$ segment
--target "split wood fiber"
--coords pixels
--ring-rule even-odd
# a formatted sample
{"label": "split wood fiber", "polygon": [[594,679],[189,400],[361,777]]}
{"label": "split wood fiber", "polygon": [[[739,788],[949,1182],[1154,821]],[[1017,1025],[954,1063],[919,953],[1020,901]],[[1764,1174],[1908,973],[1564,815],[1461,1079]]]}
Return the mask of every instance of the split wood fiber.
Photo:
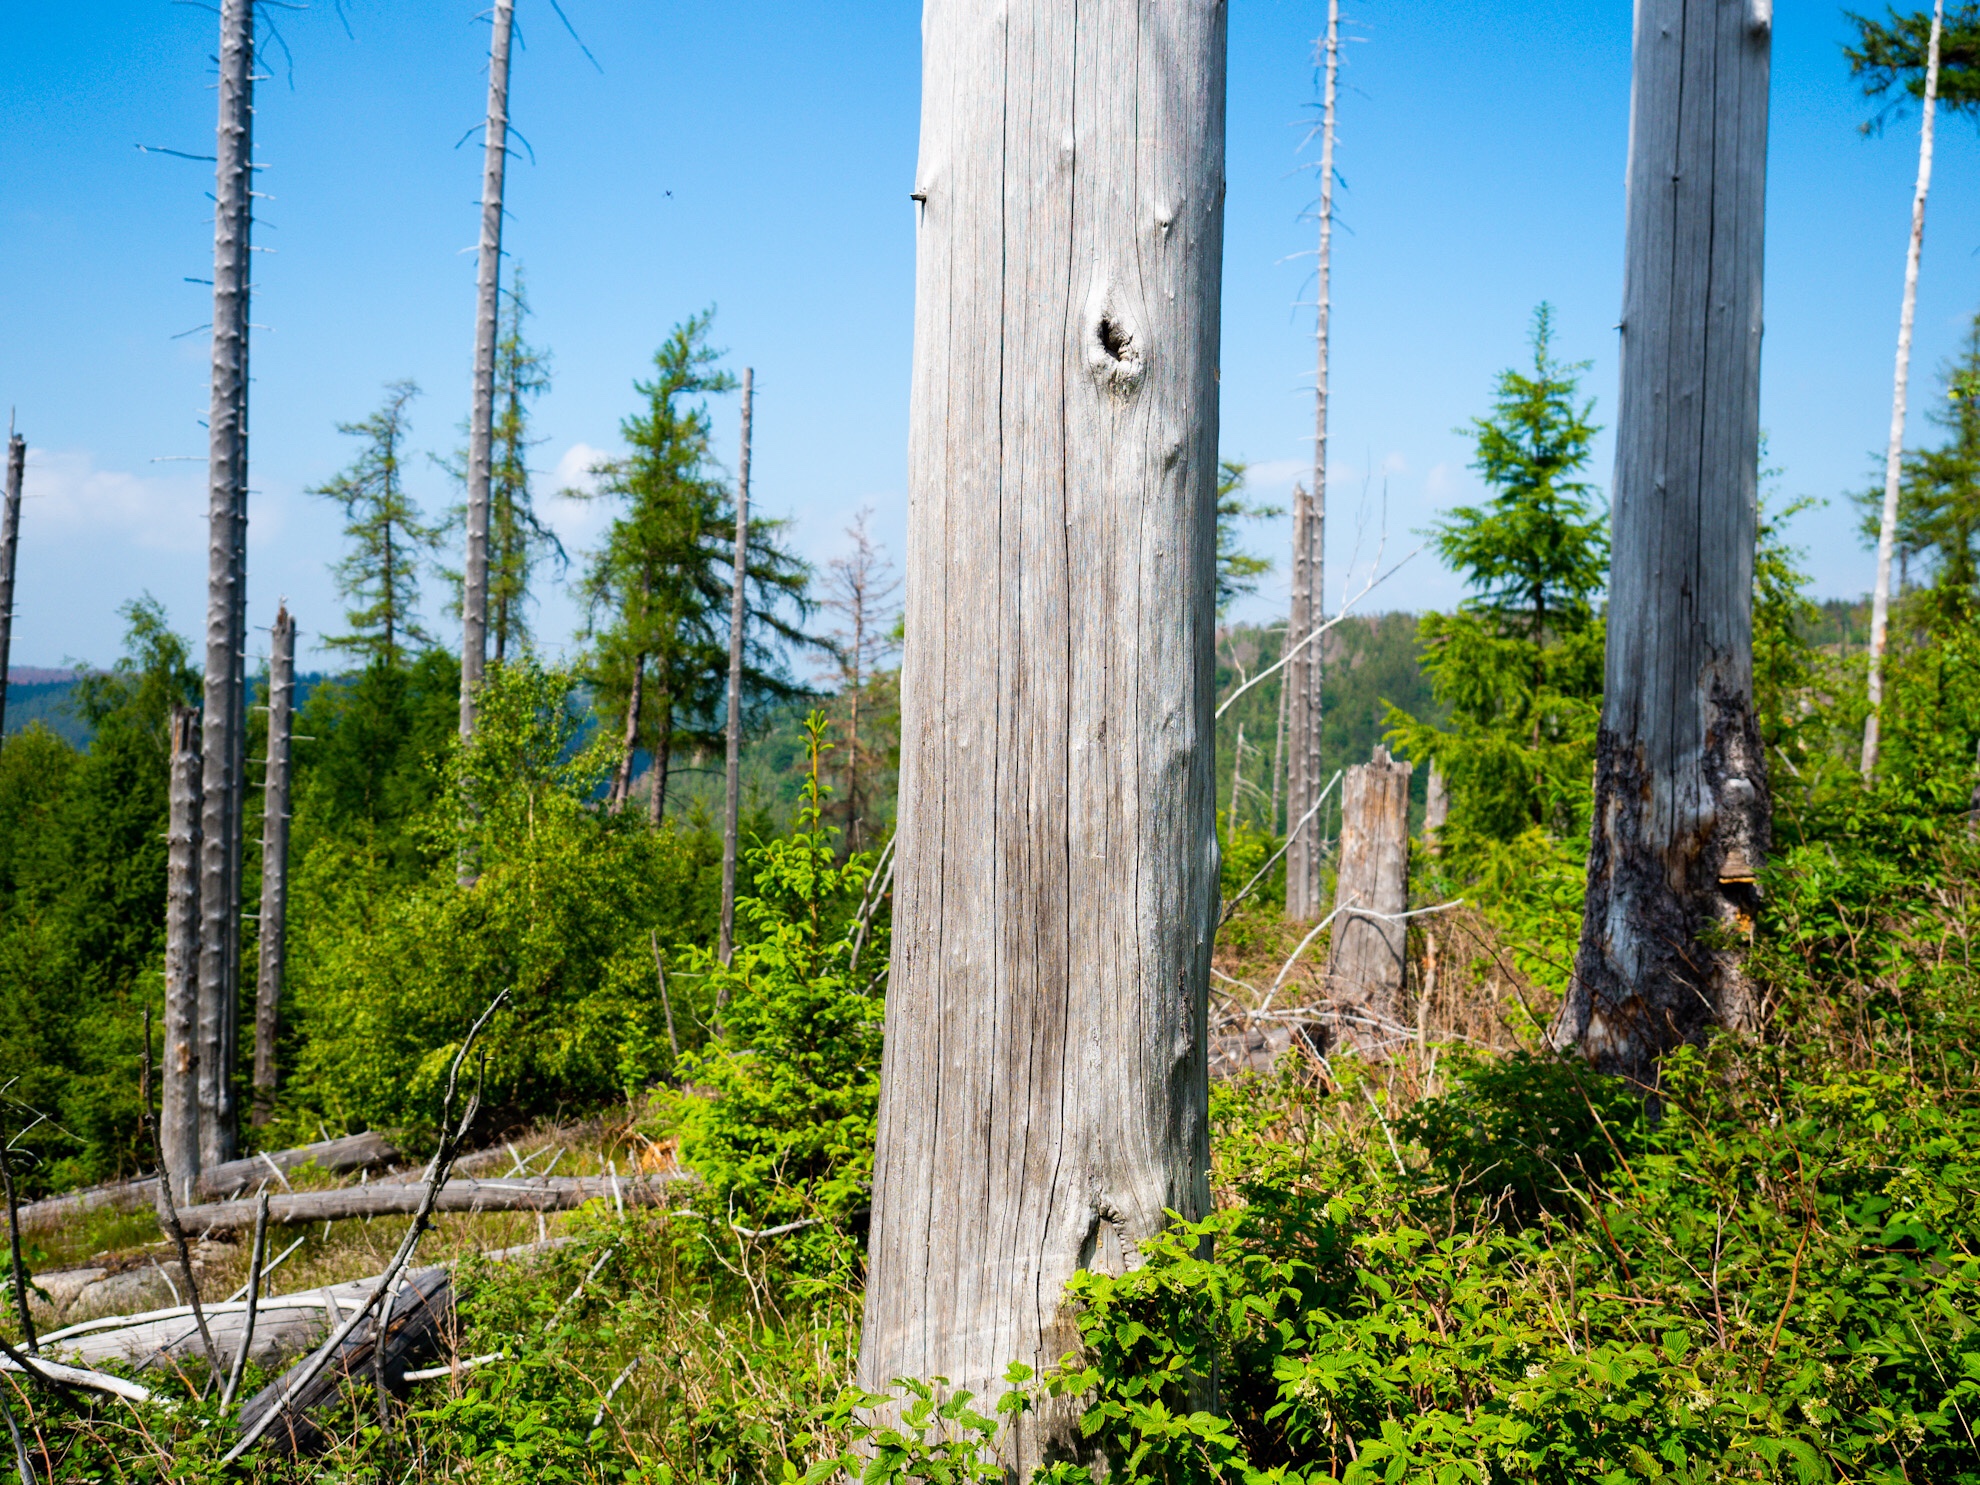
{"label": "split wood fiber", "polygon": [[1579,1046],[1598,1066],[1650,1083],[1658,1054],[1712,1026],[1752,1027],[1758,1011],[1735,952],[1707,944],[1708,928],[1749,929],[1758,900],[1753,878],[1771,843],[1766,767],[1751,702],[1751,596],[1755,540],[1764,212],[1771,15],[1769,0],[1642,0],[1636,11],[1621,365],[1604,701],[1596,764],[1594,824],[1577,973],[1553,1031],[1557,1043]]}
{"label": "split wood fiber", "polygon": [[728,965],[733,955],[735,894],[739,828],[740,784],[741,701],[746,619],[747,539],[753,411],[753,368],[745,368],[742,383],[740,449],[735,526],[727,701],[721,917],[718,950],[721,961]]}
{"label": "split wood fiber", "polygon": [[492,453],[494,389],[505,167],[507,157],[508,95],[514,0],[495,0],[491,38],[477,282],[477,307],[467,480],[465,569],[462,596],[463,631],[459,728],[463,740],[473,737],[477,694],[484,675],[487,645],[488,542]]}
{"label": "split wood fiber", "polygon": [[271,1117],[278,1080],[277,1054],[282,986],[285,970],[295,625],[285,605],[279,609],[271,633],[260,913],[258,921],[258,969],[255,1011],[253,1124],[260,1127]]}
{"label": "split wood fiber", "polygon": [[1377,746],[1370,762],[1346,769],[1342,785],[1340,849],[1326,982],[1329,1007],[1337,1015],[1335,1043],[1372,1053],[1395,1045],[1400,1024],[1404,983],[1408,876],[1408,819],[1411,764],[1392,760],[1385,748]]}
{"label": "split wood fiber", "polygon": [[181,1182],[178,1200],[191,1201],[200,1169],[198,1059],[201,822],[202,818],[202,765],[198,711],[181,705],[171,712],[163,1043],[159,1140],[165,1163]]}
{"label": "split wood fiber", "polygon": [[[251,219],[254,22],[252,0],[221,0],[209,457],[209,556],[204,675],[198,1037],[199,1164],[216,1164],[231,1158],[235,1149],[234,1054],[238,995],[241,795],[245,764],[244,678],[249,276]],[[190,1181],[199,1169],[172,1165],[176,1177]]]}
{"label": "split wood fiber", "polygon": [[0,503],[0,738],[4,737],[6,681],[10,673],[11,633],[18,554],[19,519],[22,499],[26,445],[23,436],[9,431],[4,493],[4,503]]}
{"label": "split wood fiber", "polygon": [[[994,1405],[1011,1361],[1049,1367],[1077,1343],[1062,1291],[1081,1266],[1122,1267],[1167,1218],[1207,1211],[1206,995],[1217,898],[1213,676],[1217,361],[1224,182],[1225,6],[1210,0],[929,1],[925,8],[923,114],[915,192],[918,236],[898,862],[861,1378],[877,1391],[897,1377],[943,1377]],[[1013,1423],[1003,1458],[1019,1479],[1054,1450],[1089,1453],[1070,1405],[1049,1405]]]}

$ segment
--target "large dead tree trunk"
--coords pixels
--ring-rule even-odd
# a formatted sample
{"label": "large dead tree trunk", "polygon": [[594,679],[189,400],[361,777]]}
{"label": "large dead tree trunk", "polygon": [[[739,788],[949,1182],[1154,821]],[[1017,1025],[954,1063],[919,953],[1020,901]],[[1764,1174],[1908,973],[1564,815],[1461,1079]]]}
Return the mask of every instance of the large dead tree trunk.
{"label": "large dead tree trunk", "polygon": [[1342,784],[1340,854],[1326,979],[1330,1012],[1339,1042],[1369,1053],[1391,1046],[1403,1035],[1401,998],[1406,974],[1405,948],[1408,877],[1408,819],[1411,764],[1392,760],[1385,748],[1377,746],[1369,763],[1347,768]]}
{"label": "large dead tree trunk", "polygon": [[240,782],[244,766],[243,694],[247,423],[247,359],[251,209],[251,131],[254,46],[252,0],[222,0],[221,31],[209,461],[209,584],[205,650],[199,962],[198,1063],[201,1164],[216,1164],[231,1157],[234,1145],[233,1062],[238,979]]}
{"label": "large dead tree trunk", "polygon": [[[1207,1210],[1206,987],[1218,907],[1212,655],[1226,7],[1208,0],[1094,0],[1075,9],[1044,0],[929,0],[925,10],[918,261],[898,875],[861,1370],[866,1386],[940,1375],[994,1403],[1010,1361],[1048,1367],[1077,1342],[1061,1304],[1065,1282],[1082,1266],[1122,1267],[1167,1218]],[[1053,1448],[1087,1452],[1067,1404],[1017,1421],[1005,1460],[1020,1480]]]}
{"label": "large dead tree trunk", "polygon": [[461,661],[460,734],[464,740],[473,736],[476,694],[484,676],[487,642],[488,538],[489,527],[493,413],[504,185],[507,150],[509,65],[513,27],[513,0],[495,0],[491,41],[477,286],[477,311],[467,483],[465,571],[462,598],[463,638]]}
{"label": "large dead tree trunk", "polygon": [[1892,413],[1887,449],[1868,655],[1868,707],[1859,768],[1867,782],[1874,777],[1878,757],[1883,683],[1883,657],[1887,640],[1892,558],[1899,510],[1910,357],[1926,208],[1932,172],[1935,112],[1943,18],[1943,0],[1936,0],[1929,36],[1923,98],[1919,154],[1897,344]]}
{"label": "large dead tree trunk", "polygon": [[193,708],[175,707],[171,715],[163,1058],[159,1142],[165,1162],[181,1189],[174,1194],[180,1202],[192,1202],[201,1168],[198,1091],[198,1035],[202,781],[199,715]]}
{"label": "large dead tree trunk", "polygon": [[25,439],[10,430],[4,497],[4,505],[0,505],[0,739],[4,738],[6,688],[10,672],[11,636],[18,548],[19,518],[24,477]]}
{"label": "large dead tree trunk", "polygon": [[740,450],[733,567],[727,710],[722,895],[718,954],[725,965],[733,957],[735,889],[738,849],[740,783],[741,700],[747,608],[746,599],[747,538],[753,410],[753,368],[745,368],[742,387]]}
{"label": "large dead tree trunk", "polygon": [[1751,595],[1755,539],[1765,171],[1771,22],[1770,0],[1640,0],[1636,15],[1625,286],[1604,707],[1598,743],[1594,824],[1577,975],[1553,1032],[1557,1042],[1578,1046],[1598,1065],[1650,1083],[1659,1053],[1718,1024],[1750,1028],[1757,1011],[1736,952],[1707,942],[1709,928],[1749,929],[1757,902],[1753,877],[1771,842],[1765,761],[1751,703]]}
{"label": "large dead tree trunk", "polygon": [[286,917],[295,626],[285,606],[279,609],[271,633],[261,889],[258,929],[258,972],[256,993],[253,1122],[258,1127],[269,1120],[278,1083],[277,1048],[286,945]]}

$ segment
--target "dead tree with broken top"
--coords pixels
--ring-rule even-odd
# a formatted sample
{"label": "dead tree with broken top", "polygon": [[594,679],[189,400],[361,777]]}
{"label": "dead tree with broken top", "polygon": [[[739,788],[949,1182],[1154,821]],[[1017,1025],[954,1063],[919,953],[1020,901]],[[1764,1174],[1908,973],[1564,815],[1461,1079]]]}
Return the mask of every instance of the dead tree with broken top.
{"label": "dead tree with broken top", "polygon": [[162,1082],[162,1096],[158,1136],[162,1157],[181,1187],[177,1199],[191,1202],[201,1169],[198,1064],[201,821],[202,817],[202,768],[199,713],[190,707],[174,707],[170,717],[170,764]]}
{"label": "dead tree with broken top", "polygon": [[[878,1390],[897,1377],[946,1377],[990,1412],[1012,1361],[1046,1368],[1079,1343],[1062,1292],[1081,1267],[1121,1271],[1174,1211],[1187,1218],[1209,1210],[1205,998],[1218,899],[1213,714],[1219,299],[1224,181],[1225,6],[1206,0],[1103,0],[1077,8],[1028,0],[1001,6],[930,0],[925,9],[902,742],[894,923],[860,1380]],[[1090,1456],[1072,1404],[1052,1401],[1012,1422],[1000,1458],[1019,1480],[1047,1457]]]}
{"label": "dead tree with broken top", "polygon": [[502,224],[508,125],[508,93],[514,0],[495,0],[491,42],[477,282],[477,310],[466,493],[466,543],[462,597],[463,630],[459,730],[464,741],[472,738],[475,720],[475,697],[483,679],[487,650],[488,550]]}
{"label": "dead tree with broken top", "polygon": [[1753,878],[1770,845],[1769,787],[1751,696],[1751,598],[1755,541],[1764,210],[1771,19],[1770,0],[1641,0],[1636,15],[1621,372],[1603,713],[1597,748],[1594,819],[1583,927],[1574,980],[1552,1034],[1602,1067],[1653,1085],[1658,1055],[1716,1025],[1752,1029],[1759,1010],[1737,954],[1720,935],[1749,930],[1758,901]]}
{"label": "dead tree with broken top", "polygon": [[201,1163],[214,1165],[232,1157],[236,1138],[233,1082],[239,981],[241,828],[245,761],[244,685],[249,273],[252,208],[251,157],[255,46],[252,0],[222,0],[219,106],[216,151],[214,294],[209,432],[208,592],[204,674],[198,1040]]}
{"label": "dead tree with broken top", "polygon": [[4,739],[5,697],[11,655],[11,634],[18,553],[19,519],[24,478],[25,439],[10,428],[3,503],[0,507],[0,739]]}
{"label": "dead tree with broken top", "polygon": [[1329,1016],[1337,1043],[1371,1053],[1394,1044],[1401,1033],[1402,997],[1406,976],[1406,923],[1408,876],[1410,762],[1392,760],[1386,748],[1377,745],[1370,762],[1349,767],[1343,778],[1336,892],[1326,975]]}
{"label": "dead tree with broken top", "polygon": [[255,1015],[252,1122],[259,1127],[271,1118],[278,1079],[277,1055],[280,1021],[280,1004],[286,960],[286,922],[294,668],[295,623],[284,605],[279,610],[271,631],[260,913],[258,921],[258,967]]}

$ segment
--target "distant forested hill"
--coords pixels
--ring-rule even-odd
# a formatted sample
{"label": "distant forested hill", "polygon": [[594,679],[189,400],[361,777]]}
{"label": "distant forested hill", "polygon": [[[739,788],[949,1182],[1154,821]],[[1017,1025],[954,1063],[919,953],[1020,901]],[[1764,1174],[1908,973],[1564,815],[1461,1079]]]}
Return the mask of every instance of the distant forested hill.
{"label": "distant forested hill", "polygon": [[[38,723],[74,747],[86,748],[91,738],[91,730],[70,705],[78,672],[39,668],[14,667],[10,672],[6,695],[5,734],[12,736]],[[297,676],[296,706],[300,707],[315,687],[325,678],[320,672]]]}

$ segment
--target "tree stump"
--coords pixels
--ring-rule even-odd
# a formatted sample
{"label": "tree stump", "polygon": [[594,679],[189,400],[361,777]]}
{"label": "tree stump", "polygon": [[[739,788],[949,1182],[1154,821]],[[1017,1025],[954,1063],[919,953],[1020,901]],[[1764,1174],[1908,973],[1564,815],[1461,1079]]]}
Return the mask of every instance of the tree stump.
{"label": "tree stump", "polygon": [[1377,746],[1369,763],[1348,768],[1343,781],[1340,852],[1326,981],[1334,1045],[1370,1054],[1384,1050],[1410,1034],[1400,1019],[1404,983],[1408,870],[1409,763],[1393,761],[1385,748]]}

